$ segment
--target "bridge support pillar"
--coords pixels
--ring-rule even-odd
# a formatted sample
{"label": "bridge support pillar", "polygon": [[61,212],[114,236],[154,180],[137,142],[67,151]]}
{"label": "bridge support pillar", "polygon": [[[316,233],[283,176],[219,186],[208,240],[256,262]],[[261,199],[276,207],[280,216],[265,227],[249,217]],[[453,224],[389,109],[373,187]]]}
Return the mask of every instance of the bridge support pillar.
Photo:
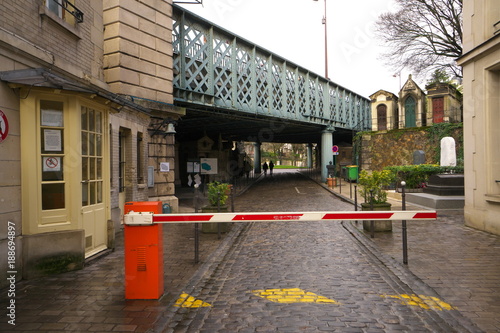
{"label": "bridge support pillar", "polygon": [[333,136],[334,128],[328,128],[322,131],[321,142],[321,181],[325,183],[328,176],[327,166],[331,161],[333,164],[332,144],[333,146]]}
{"label": "bridge support pillar", "polygon": [[259,142],[255,142],[254,145],[254,171],[255,175],[260,175],[261,171],[261,150],[260,152],[261,147],[261,143]]}
{"label": "bridge support pillar", "polygon": [[312,149],[312,145],[313,144],[309,143],[307,145],[307,168],[312,168],[312,153],[313,153]]}

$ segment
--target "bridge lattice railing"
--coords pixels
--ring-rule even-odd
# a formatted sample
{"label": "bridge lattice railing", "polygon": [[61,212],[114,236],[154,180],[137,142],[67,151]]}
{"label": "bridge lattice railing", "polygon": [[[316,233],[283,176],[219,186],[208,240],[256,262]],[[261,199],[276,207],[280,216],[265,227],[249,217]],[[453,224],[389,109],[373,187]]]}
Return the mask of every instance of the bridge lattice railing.
{"label": "bridge lattice railing", "polygon": [[329,80],[264,49],[179,7],[174,5],[173,44],[174,94],[175,99],[192,103],[295,120],[313,122],[330,126],[361,130],[371,130],[371,121],[370,100],[340,86]]}

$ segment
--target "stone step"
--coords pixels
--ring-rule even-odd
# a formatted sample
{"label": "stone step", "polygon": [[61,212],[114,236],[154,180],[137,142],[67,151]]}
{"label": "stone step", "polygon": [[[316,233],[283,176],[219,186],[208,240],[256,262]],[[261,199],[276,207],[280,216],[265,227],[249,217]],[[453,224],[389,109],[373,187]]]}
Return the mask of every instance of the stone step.
{"label": "stone step", "polygon": [[455,195],[447,196],[442,196],[433,194],[425,193],[408,193],[406,197],[407,202],[427,207],[438,210],[441,209],[463,209],[465,200],[464,201],[464,196]]}

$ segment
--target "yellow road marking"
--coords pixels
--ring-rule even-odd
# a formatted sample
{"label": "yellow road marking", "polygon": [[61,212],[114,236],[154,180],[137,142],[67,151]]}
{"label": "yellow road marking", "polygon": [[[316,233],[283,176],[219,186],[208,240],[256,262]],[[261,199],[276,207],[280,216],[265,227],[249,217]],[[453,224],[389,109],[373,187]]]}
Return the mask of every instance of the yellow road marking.
{"label": "yellow road marking", "polygon": [[401,304],[413,306],[417,306],[427,310],[432,309],[441,311],[444,310],[452,310],[456,309],[449,304],[440,300],[440,299],[435,297],[422,295],[418,295],[412,294],[413,295],[404,294],[399,295],[380,295],[381,297],[392,298],[396,299],[401,300]]}
{"label": "yellow road marking", "polygon": [[334,300],[329,299],[323,296],[317,295],[311,292],[307,292],[299,288],[289,288],[287,289],[275,289],[257,290],[253,290],[252,293],[257,296],[261,297],[273,302],[280,303],[321,303],[340,304]]}
{"label": "yellow road marking", "polygon": [[182,293],[179,298],[176,302],[174,306],[179,307],[192,308],[207,307],[211,307],[211,304],[202,301],[186,293]]}

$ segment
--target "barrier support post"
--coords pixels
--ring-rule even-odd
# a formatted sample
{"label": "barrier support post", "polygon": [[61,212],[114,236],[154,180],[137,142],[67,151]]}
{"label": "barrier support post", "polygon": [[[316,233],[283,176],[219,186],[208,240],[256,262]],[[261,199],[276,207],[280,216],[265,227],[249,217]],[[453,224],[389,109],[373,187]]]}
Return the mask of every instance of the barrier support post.
{"label": "barrier support post", "polygon": [[[158,299],[163,295],[164,291],[163,237],[162,224],[138,225],[130,225],[124,224],[124,235],[125,279],[125,299]],[[154,214],[162,214],[162,201],[148,201],[146,202],[126,202],[124,209],[124,213],[135,212],[150,212]]]}

